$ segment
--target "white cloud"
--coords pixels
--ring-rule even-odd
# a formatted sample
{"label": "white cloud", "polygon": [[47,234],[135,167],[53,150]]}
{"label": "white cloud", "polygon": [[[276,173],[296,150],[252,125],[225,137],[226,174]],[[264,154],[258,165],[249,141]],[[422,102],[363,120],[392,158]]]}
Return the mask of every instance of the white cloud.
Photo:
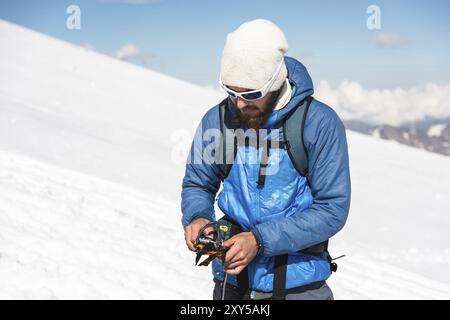
{"label": "white cloud", "polygon": [[379,32],[375,37],[375,43],[378,47],[383,48],[392,48],[399,47],[406,44],[408,41],[400,34],[396,32]]}
{"label": "white cloud", "polygon": [[122,60],[127,61],[131,61],[139,63],[139,64],[144,66],[148,66],[150,59],[156,57],[152,54],[144,51],[136,45],[128,43],[124,45],[115,51],[113,54],[116,58]]}
{"label": "white cloud", "polygon": [[438,124],[430,127],[427,132],[427,135],[431,137],[436,136],[441,136],[443,131],[446,127],[446,125],[442,124]]}
{"label": "white cloud", "polygon": [[399,125],[403,123],[422,121],[426,118],[442,119],[450,117],[450,84],[427,84],[406,89],[399,88],[391,89],[374,89],[370,90],[366,89],[359,83],[350,81],[343,81],[338,86],[333,88],[327,81],[321,81],[317,88],[315,96],[320,100],[328,104],[334,108],[343,119],[348,120],[358,120],[373,124],[384,124]]}
{"label": "white cloud", "polygon": [[144,54],[142,50],[138,47],[132,44],[125,44],[116,51],[115,54],[116,58],[120,59],[121,60],[126,60],[130,58],[139,57],[143,56]]}
{"label": "white cloud", "polygon": [[80,44],[80,46],[87,50],[94,51],[95,49],[95,48],[92,44],[87,42],[84,42]]}

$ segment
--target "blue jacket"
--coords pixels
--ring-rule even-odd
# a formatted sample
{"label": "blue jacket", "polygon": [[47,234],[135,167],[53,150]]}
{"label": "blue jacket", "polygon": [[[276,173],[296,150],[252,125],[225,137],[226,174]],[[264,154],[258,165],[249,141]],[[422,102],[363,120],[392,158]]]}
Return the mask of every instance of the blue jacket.
{"label": "blue jacket", "polygon": [[[258,178],[259,161],[238,161],[244,159],[260,159],[261,150],[253,146],[242,146],[238,150],[235,162],[218,197],[218,207],[227,215],[239,223],[244,230],[252,231],[261,244],[261,248],[254,260],[248,266],[249,282],[252,289],[260,291],[271,292],[273,287],[273,256],[288,253],[288,261],[286,285],[287,289],[326,279],[330,276],[330,270],[326,255],[316,256],[299,253],[298,251],[329,239],[344,226],[349,211],[351,190],[347,144],[344,126],[334,110],[328,106],[314,99],[310,106],[305,123],[304,134],[304,143],[307,148],[309,172],[307,178],[298,174],[284,149],[280,149],[276,155],[271,152],[269,158],[269,167],[277,165],[276,174],[267,175],[264,188],[258,189],[255,184]],[[202,133],[209,129],[219,129],[219,110],[217,104],[207,112],[203,118],[193,141],[182,187],[182,223],[184,228],[196,218],[202,217],[215,221],[214,207],[215,197],[220,187],[219,165],[210,161],[197,161],[211,142],[203,140]],[[272,112],[263,127],[269,130],[268,139],[275,129],[280,129],[287,114],[302,100],[313,93],[312,81],[305,67],[298,61],[289,57],[285,57],[289,80],[293,91],[291,99],[285,107]],[[212,266],[214,277],[223,281],[223,267],[218,259],[214,259]],[[227,281],[236,285],[237,281],[235,276],[230,276]]]}

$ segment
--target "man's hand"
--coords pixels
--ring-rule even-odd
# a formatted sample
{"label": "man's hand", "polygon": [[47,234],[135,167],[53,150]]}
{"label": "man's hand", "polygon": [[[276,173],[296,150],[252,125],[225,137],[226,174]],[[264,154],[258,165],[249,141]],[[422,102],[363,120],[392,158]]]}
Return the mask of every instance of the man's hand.
{"label": "man's hand", "polygon": [[211,222],[207,219],[203,218],[200,218],[196,219],[187,226],[186,226],[184,234],[186,244],[190,250],[195,252],[194,244],[199,232],[201,228]]}
{"label": "man's hand", "polygon": [[228,274],[237,275],[253,260],[256,255],[258,251],[258,244],[256,238],[252,232],[243,232],[236,235],[224,242],[225,246],[230,248],[226,253],[224,262],[225,266],[225,270]]}

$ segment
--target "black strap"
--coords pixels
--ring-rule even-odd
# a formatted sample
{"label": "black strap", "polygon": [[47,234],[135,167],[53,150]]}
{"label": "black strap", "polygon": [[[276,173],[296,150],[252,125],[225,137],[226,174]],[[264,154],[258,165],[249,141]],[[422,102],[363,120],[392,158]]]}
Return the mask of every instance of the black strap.
{"label": "black strap", "polygon": [[[248,270],[246,266],[237,276],[237,280],[238,284],[237,290],[240,296],[243,300],[248,298],[250,294],[250,289],[248,275]],[[223,220],[228,221],[231,225],[231,229],[229,235],[230,238],[235,235],[242,232],[243,231],[241,227],[238,223],[228,216],[224,215],[220,220]]]}
{"label": "black strap", "polygon": [[285,300],[286,275],[288,258],[287,254],[282,255],[274,256],[274,275],[272,297],[273,300]]}
{"label": "black strap", "polygon": [[319,256],[321,255],[328,250],[328,240],[326,240],[326,241],[313,245],[300,251],[302,253],[310,255],[314,255]]}
{"label": "black strap", "polygon": [[[283,255],[279,255],[274,257],[274,270],[273,289],[272,294],[273,292],[272,300],[285,300],[286,290],[285,288],[286,284],[286,278],[288,258],[288,253]],[[324,241],[324,242],[317,244],[305,249],[299,251],[306,254],[315,255],[320,255],[327,251],[328,245],[328,241]],[[336,271],[337,267],[335,263],[332,263],[330,259],[329,259],[331,271]]]}
{"label": "black strap", "polygon": [[288,147],[288,142],[283,140],[277,141],[267,140],[263,142],[263,143],[259,172],[257,184],[257,188],[263,188],[265,183],[267,166],[268,166],[268,162],[270,149],[287,149]]}
{"label": "black strap", "polygon": [[248,277],[248,268],[246,267],[237,275],[238,291],[238,292],[242,300],[247,300],[249,297],[250,293],[250,289]]}
{"label": "black strap", "polygon": [[269,148],[266,143],[263,147],[261,157],[257,185],[258,188],[263,188],[265,183],[266,171],[266,169],[268,165],[269,152]]}

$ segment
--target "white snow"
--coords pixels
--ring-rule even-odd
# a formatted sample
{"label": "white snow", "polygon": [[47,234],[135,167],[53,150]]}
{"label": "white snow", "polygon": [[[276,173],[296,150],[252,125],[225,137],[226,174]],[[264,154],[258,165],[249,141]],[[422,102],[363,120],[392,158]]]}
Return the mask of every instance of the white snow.
{"label": "white snow", "polygon": [[450,196],[450,158],[413,148],[391,141],[380,140],[352,132],[348,132],[352,183],[352,201],[349,219],[344,229],[331,240],[331,253],[337,256],[344,253],[348,256],[338,261],[340,269],[329,281],[339,298],[419,299],[450,298],[450,279],[448,275],[450,264],[450,218],[449,214]]}
{"label": "white snow", "polygon": [[[211,297],[212,285],[210,269],[193,266],[195,256],[185,248],[180,218],[179,194],[184,170],[183,161],[195,127],[203,113],[223,97],[215,90],[197,86],[72,45],[0,20],[0,298],[41,298],[48,299],[81,298],[98,299],[102,298],[207,299]],[[332,255],[348,254],[338,262],[339,270],[329,281],[337,299],[422,299],[449,299],[450,231],[450,158],[348,131],[353,193],[351,211],[347,225],[330,243]]]}
{"label": "white snow", "polygon": [[427,132],[427,135],[431,137],[436,136],[440,137],[443,131],[446,127],[446,125],[444,124],[437,124],[430,127]]}
{"label": "white snow", "polygon": [[0,299],[18,298],[33,299],[105,299],[109,298],[130,299],[156,299],[209,298],[209,270],[194,268],[192,254],[185,250],[183,234],[180,230],[178,208],[176,203],[162,199],[158,194],[149,194],[101,179],[75,172],[9,152],[0,151]]}
{"label": "white snow", "polygon": [[404,139],[409,139],[410,137],[409,133],[407,132],[403,132],[402,135]]}
{"label": "white snow", "polygon": [[377,138],[381,138],[380,128],[376,128],[371,134],[373,137]]}

